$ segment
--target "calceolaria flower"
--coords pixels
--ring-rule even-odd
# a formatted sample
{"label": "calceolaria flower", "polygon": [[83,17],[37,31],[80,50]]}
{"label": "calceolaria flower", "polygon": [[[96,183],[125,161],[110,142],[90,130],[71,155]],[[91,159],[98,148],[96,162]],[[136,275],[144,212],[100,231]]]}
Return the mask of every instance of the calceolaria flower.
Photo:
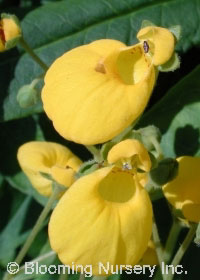
{"label": "calceolaria flower", "polygon": [[0,26],[0,52],[2,52],[16,46],[16,45],[18,41],[21,36],[21,30],[19,22],[16,16],[14,15],[7,14],[3,14],[1,15]]}
{"label": "calceolaria flower", "polygon": [[[157,28],[153,34],[147,30],[139,30],[138,37],[140,42],[134,46],[128,47],[120,41],[107,39],[98,40],[86,45],[78,47],[66,53],[55,61],[47,72],[45,79],[45,85],[42,92],[42,97],[44,109],[48,116],[53,122],[55,129],[65,138],[81,144],[90,145],[106,142],[116,136],[137,119],[145,109],[155,84],[157,70],[155,66],[166,62],[170,57],[174,49],[174,41],[172,33],[166,29],[162,28]],[[166,43],[166,39],[171,41]]]}
{"label": "calceolaria flower", "polygon": [[[130,170],[135,173],[141,185],[144,187],[148,180],[148,178],[147,172],[149,172],[151,168],[151,160],[147,150],[146,149],[142,143],[135,139],[126,139],[113,146],[109,152],[107,158],[107,160],[109,164],[113,164],[124,170]],[[137,172],[140,171],[142,172]]]}
{"label": "calceolaria flower", "polygon": [[62,263],[72,266],[72,263],[84,266],[91,264],[93,268],[93,275],[106,274],[105,271],[99,271],[99,262],[107,268],[107,262],[116,269],[118,265],[127,264],[134,265],[138,263],[147,248],[152,232],[152,208],[150,199],[146,191],[139,183],[136,176],[128,170],[124,170],[113,166],[109,166],[98,170],[77,180],[70,189],[66,192],[58,203],[52,214],[49,225],[49,234],[51,247],[58,255]]}
{"label": "calceolaria flower", "polygon": [[52,180],[44,177],[43,173],[47,174],[54,180],[61,185],[65,187],[70,187],[74,183],[76,171],[77,171],[82,163],[80,159],[73,154],[69,149],[57,143],[47,142],[34,141],[23,144],[19,149],[17,156],[20,165],[23,171],[27,176],[35,189],[41,194],[45,196],[50,196],[52,192]]}
{"label": "calceolaria flower", "polygon": [[142,143],[135,139],[127,139],[120,142],[111,148],[111,150],[109,151],[107,159],[110,164],[116,164],[120,166],[121,165],[124,169],[128,169],[129,170],[134,168],[135,167],[139,168],[144,171],[146,172],[150,171],[151,165],[151,161],[148,152]]}
{"label": "calceolaria flower", "polygon": [[188,156],[178,157],[177,161],[179,162],[179,172],[177,177],[163,186],[163,191],[165,196],[170,203],[177,209],[181,210],[185,218],[189,221],[198,223],[200,220],[200,158]]}

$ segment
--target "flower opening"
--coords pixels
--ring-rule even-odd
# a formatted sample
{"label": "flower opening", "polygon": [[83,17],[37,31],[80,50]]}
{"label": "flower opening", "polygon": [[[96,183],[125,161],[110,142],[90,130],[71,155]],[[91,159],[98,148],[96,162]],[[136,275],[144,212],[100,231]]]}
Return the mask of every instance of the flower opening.
{"label": "flower opening", "polygon": [[86,266],[89,262],[93,267],[93,275],[99,275],[98,262],[102,262],[105,266],[108,261],[112,265],[129,264],[134,265],[138,263],[147,248],[152,232],[152,209],[150,199],[144,188],[142,188],[134,176],[118,169],[113,167],[105,167],[88,175],[84,176],[75,182],[72,187],[64,195],[58,203],[51,217],[49,225],[49,234],[51,247],[58,255],[63,264],[72,265],[73,262]]}

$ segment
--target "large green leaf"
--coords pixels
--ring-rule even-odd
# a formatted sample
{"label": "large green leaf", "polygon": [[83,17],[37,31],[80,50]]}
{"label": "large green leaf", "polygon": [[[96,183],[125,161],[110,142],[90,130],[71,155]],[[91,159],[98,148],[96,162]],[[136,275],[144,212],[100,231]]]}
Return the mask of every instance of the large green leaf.
{"label": "large green leaf", "polygon": [[168,92],[164,98],[152,108],[149,112],[144,115],[139,124],[139,126],[145,126],[149,124],[153,124],[159,127],[163,135],[161,144],[166,156],[171,157],[185,155],[200,155],[200,85],[200,65],[193,70],[193,71],[180,81],[172,88]]}
{"label": "large green leaf", "polygon": [[[34,49],[39,56],[49,65],[58,57],[67,51],[79,45],[87,43],[100,38],[109,38],[118,39],[130,45],[136,42],[136,34],[143,20],[146,19],[151,21],[158,25],[167,27],[179,24],[182,26],[182,36],[177,47],[178,50],[184,52],[189,48],[200,43],[200,30],[199,26],[200,4],[200,0],[169,0],[163,1],[151,0],[128,0],[124,1],[118,0],[67,0],[48,4],[29,13],[22,22],[22,26],[25,38]],[[19,88],[25,84],[29,83],[42,72],[39,66],[35,64],[29,56],[24,53],[19,60],[19,55],[15,49],[1,56],[0,68],[2,72],[0,76],[1,86],[1,102],[3,105],[0,114],[2,120],[9,120],[23,117],[42,110],[41,104],[25,110],[20,108],[16,102],[16,95]],[[190,19],[186,20],[186,15]]]}
{"label": "large green leaf", "polygon": [[10,261],[12,260],[15,254],[16,249],[24,242],[26,236],[21,234],[20,230],[21,231],[29,204],[30,202],[30,197],[27,197],[16,213],[13,217],[9,222],[3,231],[1,232],[0,237],[0,248],[1,246],[0,255],[0,261],[1,265],[5,265]]}

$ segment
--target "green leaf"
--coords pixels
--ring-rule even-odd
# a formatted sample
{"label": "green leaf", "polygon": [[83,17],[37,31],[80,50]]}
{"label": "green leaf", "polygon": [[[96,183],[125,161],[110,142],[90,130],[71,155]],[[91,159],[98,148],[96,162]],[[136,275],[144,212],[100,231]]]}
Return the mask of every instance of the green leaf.
{"label": "green leaf", "polygon": [[[173,25],[180,25],[182,29],[182,36],[177,46],[177,50],[185,52],[191,47],[200,43],[199,15],[200,5],[200,0],[170,0],[160,1],[154,0],[150,1],[146,0],[128,0],[124,1],[118,0],[69,0],[47,4],[29,13],[22,22],[22,27],[25,39],[46,64],[50,65],[54,60],[65,52],[77,46],[88,43],[96,39],[107,38],[118,39],[130,45],[137,42],[136,35],[140,27],[143,20],[148,20],[153,22],[158,26],[163,26],[168,28]],[[23,85],[28,84],[42,73],[42,69],[26,54],[20,56],[21,50],[18,51],[14,50],[5,54],[1,54],[0,68],[2,72],[0,76],[1,86],[1,101],[2,105],[1,120],[8,120],[20,118],[42,111],[42,107],[41,103],[30,108],[24,109],[20,108],[16,101],[16,94]],[[185,15],[190,16],[190,20],[185,20]]]}
{"label": "green leaf", "polygon": [[172,157],[184,155],[200,155],[200,96],[200,66],[198,66],[189,74],[181,80],[173,87],[166,94],[154,107],[141,118],[139,125],[141,127],[151,124],[153,124],[161,130],[162,136],[161,146],[164,152],[167,157]]}
{"label": "green leaf", "polygon": [[30,197],[27,197],[14,216],[9,221],[9,222],[3,231],[1,232],[0,237],[0,249],[1,247],[0,254],[0,263],[5,266],[8,262],[12,260],[15,254],[15,252],[18,246],[22,244],[23,241],[24,243],[24,237],[27,237],[25,236],[20,236],[20,232],[22,228],[26,214],[30,201]]}
{"label": "green leaf", "polygon": [[23,193],[33,197],[34,199],[42,205],[46,205],[48,198],[45,197],[39,194],[32,186],[26,175],[21,171],[16,174],[12,176],[6,176],[5,178],[10,185],[14,188],[22,192]]}
{"label": "green leaf", "polygon": [[162,72],[165,72],[174,71],[180,67],[180,59],[177,53],[174,53],[170,59],[170,60],[165,63],[165,64],[158,66],[158,70]]}
{"label": "green leaf", "polygon": [[155,26],[155,24],[148,20],[143,20],[141,25],[141,29],[149,26]]}
{"label": "green leaf", "polygon": [[180,25],[176,25],[174,26],[170,26],[169,30],[173,33],[177,41],[179,41],[181,37],[181,30],[182,32],[181,27]]}

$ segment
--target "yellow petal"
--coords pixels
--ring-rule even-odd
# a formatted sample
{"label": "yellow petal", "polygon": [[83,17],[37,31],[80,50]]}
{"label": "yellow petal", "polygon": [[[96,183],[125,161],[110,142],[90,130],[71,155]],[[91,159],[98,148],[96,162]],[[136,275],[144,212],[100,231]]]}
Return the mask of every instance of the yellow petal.
{"label": "yellow petal", "polygon": [[137,156],[138,160],[138,167],[145,171],[149,171],[151,167],[151,161],[148,152],[142,143],[141,144],[138,140],[132,139],[127,139],[125,140],[120,142],[114,146],[112,148],[109,152],[108,155],[107,159],[110,164],[116,163],[117,162],[123,159],[130,159],[133,157]]}
{"label": "yellow petal", "polygon": [[190,221],[196,222],[200,221],[200,213],[199,209],[200,205],[200,193],[199,189],[200,183],[200,158],[187,156],[184,156],[177,159],[179,163],[179,172],[177,177],[172,181],[163,186],[163,190],[166,197],[171,204],[176,208],[182,210],[186,218]]}
{"label": "yellow petal", "polygon": [[153,67],[150,67],[148,75],[144,75],[144,79],[135,84],[129,85],[122,80],[117,70],[116,63],[117,58],[121,49],[125,47],[123,43],[113,40],[99,40],[87,45],[76,48],[68,52],[56,60],[47,72],[45,79],[45,85],[42,91],[42,97],[44,109],[48,116],[53,122],[55,129],[65,138],[81,144],[90,145],[106,142],[120,133],[136,119],[144,110],[150,97],[155,80],[155,72]]}
{"label": "yellow petal", "polygon": [[56,181],[60,184],[68,187],[72,185],[74,183],[75,179],[75,174],[76,174],[75,170],[74,170],[68,166],[64,167],[57,166],[53,166],[51,169],[51,174],[55,181]]}
{"label": "yellow petal", "polygon": [[140,41],[147,41],[150,47],[149,52],[152,53],[153,57],[153,62],[155,66],[161,65],[167,62],[171,57],[174,51],[175,44],[175,40],[173,35],[168,29],[154,26],[149,26],[142,29],[138,32],[137,37]]}
{"label": "yellow petal", "polygon": [[146,183],[147,185],[148,179],[148,174],[146,173],[139,173],[138,171],[137,176],[138,180],[141,185],[141,186],[145,187]]}
{"label": "yellow petal", "polygon": [[158,265],[158,261],[157,254],[155,248],[155,246],[152,240],[150,240],[148,244],[147,250],[145,252],[139,264],[142,265],[148,265],[152,266],[154,265]]}
{"label": "yellow petal", "polygon": [[117,69],[120,76],[125,83],[130,85],[132,84],[136,84],[140,82],[148,75],[152,65],[151,66],[151,61],[150,57],[146,56],[144,52],[143,48],[141,44],[138,44],[131,47],[128,47],[121,49],[117,59]]}
{"label": "yellow petal", "polygon": [[39,193],[45,196],[50,196],[52,192],[52,182],[42,176],[40,172],[46,173],[52,176],[56,181],[64,186],[69,187],[74,181],[75,170],[76,172],[81,164],[81,160],[77,157],[68,149],[60,144],[48,142],[42,142],[36,141],[34,142],[29,142],[24,144],[19,148],[17,156],[20,165],[24,173],[26,174],[33,186]]}
{"label": "yellow petal", "polygon": [[199,204],[195,204],[195,203],[191,201],[192,202],[187,202],[183,204],[182,209],[183,214],[186,219],[192,222],[194,222],[199,223],[200,221],[200,202]]}
{"label": "yellow petal", "polygon": [[108,261],[112,265],[121,264],[136,264],[141,258],[146,248],[152,232],[152,209],[150,200],[145,190],[141,187],[130,173],[124,172],[112,167],[105,167],[78,180],[73,184],[73,188],[69,189],[60,200],[52,214],[49,225],[49,235],[52,248],[58,255],[62,263],[72,266],[72,262],[83,265],[91,264],[93,268],[93,275],[99,275],[98,264],[100,262],[106,266]]}
{"label": "yellow petal", "polygon": [[17,37],[21,34],[21,30],[20,28],[15,22],[12,18],[4,18],[0,21],[2,22],[2,27],[4,31],[5,37],[6,42],[13,39]]}

